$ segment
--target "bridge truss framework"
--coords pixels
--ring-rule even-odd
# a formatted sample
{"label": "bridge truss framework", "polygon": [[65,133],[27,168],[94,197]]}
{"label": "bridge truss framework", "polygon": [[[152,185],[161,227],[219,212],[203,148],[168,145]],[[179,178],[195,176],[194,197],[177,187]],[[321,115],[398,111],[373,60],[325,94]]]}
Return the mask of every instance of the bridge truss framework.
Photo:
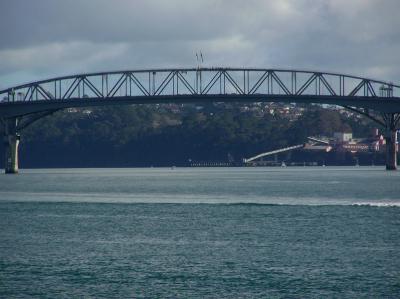
{"label": "bridge truss framework", "polygon": [[29,83],[8,88],[0,91],[0,119],[4,126],[6,151],[6,173],[18,173],[18,147],[20,132],[36,120],[64,108],[121,104],[140,104],[201,102],[275,102],[328,104],[341,106],[370,118],[386,129],[387,152],[387,169],[396,169],[396,146],[397,130],[400,119],[400,86],[389,82],[335,73],[295,70],[246,68],[190,68],[186,69],[159,69],[92,73],[61,77]]}

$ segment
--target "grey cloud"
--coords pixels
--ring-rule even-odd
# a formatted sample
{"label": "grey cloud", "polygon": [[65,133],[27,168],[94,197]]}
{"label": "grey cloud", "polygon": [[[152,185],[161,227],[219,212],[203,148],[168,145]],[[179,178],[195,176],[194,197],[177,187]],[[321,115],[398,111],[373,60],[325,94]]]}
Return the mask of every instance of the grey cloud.
{"label": "grey cloud", "polygon": [[43,0],[28,1],[18,0],[1,0],[0,5],[1,16],[0,24],[0,87],[28,80],[65,74],[103,70],[146,68],[173,66],[195,66],[195,51],[202,51],[206,58],[205,65],[301,68],[326,70],[349,73],[400,82],[398,51],[400,47],[400,19],[397,15],[400,5],[397,0],[280,0],[274,1],[270,0],[204,0],[200,1],[176,0],[89,0],[81,1],[65,0],[61,1]]}

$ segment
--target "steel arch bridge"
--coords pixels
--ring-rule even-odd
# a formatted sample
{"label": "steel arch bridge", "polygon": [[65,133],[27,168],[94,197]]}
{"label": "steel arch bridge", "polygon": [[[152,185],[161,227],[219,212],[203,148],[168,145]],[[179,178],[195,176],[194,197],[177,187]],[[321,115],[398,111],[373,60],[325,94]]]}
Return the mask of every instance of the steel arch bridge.
{"label": "steel arch bridge", "polygon": [[17,151],[20,131],[38,119],[61,109],[72,107],[96,106],[122,104],[182,103],[191,102],[275,102],[328,104],[341,106],[369,117],[386,128],[388,145],[387,160],[387,169],[396,168],[396,129],[400,119],[400,86],[389,82],[336,73],[299,70],[248,68],[178,68],[169,69],[130,70],[84,74],[60,77],[15,86],[0,91],[0,120],[4,124],[6,137],[6,173],[13,173],[18,171]]}

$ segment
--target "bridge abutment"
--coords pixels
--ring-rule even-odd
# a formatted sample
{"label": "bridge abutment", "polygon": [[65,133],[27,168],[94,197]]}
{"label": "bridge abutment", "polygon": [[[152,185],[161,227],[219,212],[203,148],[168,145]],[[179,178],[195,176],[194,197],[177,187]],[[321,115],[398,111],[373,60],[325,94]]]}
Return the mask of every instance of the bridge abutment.
{"label": "bridge abutment", "polygon": [[18,124],[18,118],[12,118],[5,120],[4,133],[5,160],[5,174],[17,174],[19,169],[18,162],[18,150],[20,139],[20,135],[17,130]]}

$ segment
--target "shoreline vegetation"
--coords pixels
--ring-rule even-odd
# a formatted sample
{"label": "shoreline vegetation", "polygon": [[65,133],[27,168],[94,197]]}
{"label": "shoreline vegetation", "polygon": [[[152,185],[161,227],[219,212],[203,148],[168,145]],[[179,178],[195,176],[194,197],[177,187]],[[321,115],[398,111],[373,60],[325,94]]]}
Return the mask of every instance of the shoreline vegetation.
{"label": "shoreline vegetation", "polygon": [[[243,158],[267,151],[305,142],[308,136],[332,136],[334,132],[353,132],[353,136],[360,137],[367,136],[375,124],[366,119],[339,109],[318,106],[284,105],[275,104],[274,109],[259,103],[249,104],[231,104],[227,105],[222,103],[208,104],[199,103],[183,105],[144,105],[75,109],[63,110],[36,122],[22,132],[20,150],[20,168],[27,168],[95,168],[124,167],[241,166]],[[271,162],[269,166],[280,166],[283,160],[287,166],[296,165],[339,165],[348,166],[357,164],[362,165],[384,165],[384,155],[377,153],[366,153],[354,155],[350,153],[320,153],[297,150],[292,152],[279,154],[277,163]],[[0,154],[4,155],[4,149],[1,143]]]}

